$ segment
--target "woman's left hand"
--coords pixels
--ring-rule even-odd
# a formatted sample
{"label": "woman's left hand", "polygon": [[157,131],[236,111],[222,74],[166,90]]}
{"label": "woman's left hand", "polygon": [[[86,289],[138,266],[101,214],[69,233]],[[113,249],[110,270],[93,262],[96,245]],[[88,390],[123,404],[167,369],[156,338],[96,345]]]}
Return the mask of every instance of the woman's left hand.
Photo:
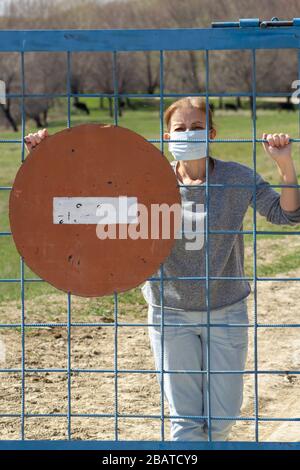
{"label": "woman's left hand", "polygon": [[290,138],[288,134],[281,133],[277,133],[271,134],[263,133],[262,139],[266,139],[268,142],[261,142],[267,154],[271,156],[278,164],[286,164],[287,160],[291,159],[291,148],[292,142],[290,142]]}

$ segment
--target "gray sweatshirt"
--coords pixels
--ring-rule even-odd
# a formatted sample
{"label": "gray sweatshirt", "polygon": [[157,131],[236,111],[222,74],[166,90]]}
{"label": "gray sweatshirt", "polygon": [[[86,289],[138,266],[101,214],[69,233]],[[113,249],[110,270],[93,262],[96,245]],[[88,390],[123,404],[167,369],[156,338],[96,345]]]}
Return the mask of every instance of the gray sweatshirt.
{"label": "gray sweatshirt", "polygon": [[[212,157],[215,165],[209,174],[209,183],[246,184],[250,186],[233,188],[215,187],[209,187],[209,230],[243,230],[243,220],[249,205],[253,207],[253,194],[254,170],[246,165],[233,161],[226,161]],[[170,253],[163,262],[163,277],[194,276],[205,276],[205,249],[206,242],[198,245],[198,249],[187,249],[187,243],[192,241],[186,227],[187,222],[191,223],[190,231],[201,230],[205,230],[204,224],[198,225],[206,218],[205,183],[192,187],[184,187],[177,178],[181,196],[182,214],[182,236],[175,241]],[[209,264],[210,276],[219,277],[244,277],[244,241],[243,234],[209,234]],[[172,309],[206,311],[205,289],[205,280],[164,280],[164,306]],[[273,224],[297,225],[300,221],[300,207],[294,212],[283,210],[280,205],[280,196],[260,174],[256,172],[256,207],[258,212]],[[234,303],[248,296],[251,291],[250,283],[246,280],[225,280],[209,280],[210,292],[210,309],[218,309]],[[157,306],[161,306],[160,289],[160,281],[147,280],[141,288],[143,296],[147,303]],[[161,277],[159,269],[150,277]],[[171,164],[174,172],[177,161],[173,160]]]}

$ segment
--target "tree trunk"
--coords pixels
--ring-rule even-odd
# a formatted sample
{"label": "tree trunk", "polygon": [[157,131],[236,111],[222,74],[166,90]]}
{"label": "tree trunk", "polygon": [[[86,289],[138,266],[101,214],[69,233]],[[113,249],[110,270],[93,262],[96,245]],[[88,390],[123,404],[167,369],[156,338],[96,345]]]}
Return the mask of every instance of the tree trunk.
{"label": "tree trunk", "polygon": [[257,115],[255,116],[254,117],[253,108],[253,97],[252,94],[249,98],[250,105],[251,111],[251,118],[254,119],[254,118],[257,119]]}
{"label": "tree trunk", "polygon": [[46,127],[48,126],[48,120],[47,122],[48,114],[48,110],[45,110],[43,113],[43,126]]}
{"label": "tree trunk", "polygon": [[131,102],[129,97],[126,97],[126,106],[131,109],[133,110],[136,109],[135,105]]}
{"label": "tree trunk", "polygon": [[36,122],[36,126],[40,128],[44,127],[41,121],[40,115],[38,114],[34,116],[33,117],[34,121]]}
{"label": "tree trunk", "polygon": [[10,112],[10,106],[9,101],[8,99],[7,106],[3,106],[3,105],[0,106],[3,111],[4,115],[14,131],[17,132],[18,132],[18,127],[16,122]]}
{"label": "tree trunk", "polygon": [[112,97],[108,97],[109,103],[109,113],[110,117],[113,117],[113,108],[112,101]]}

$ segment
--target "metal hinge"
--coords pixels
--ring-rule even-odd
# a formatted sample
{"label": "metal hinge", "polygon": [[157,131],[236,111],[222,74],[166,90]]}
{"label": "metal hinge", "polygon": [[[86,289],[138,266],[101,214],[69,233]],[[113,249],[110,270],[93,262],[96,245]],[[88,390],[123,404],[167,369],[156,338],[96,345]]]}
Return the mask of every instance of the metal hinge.
{"label": "metal hinge", "polygon": [[292,20],[281,20],[280,21],[278,17],[274,17],[270,20],[264,20],[262,21],[258,18],[243,18],[236,22],[212,22],[210,26],[214,28],[225,27],[235,27],[239,28],[250,27],[258,27],[262,28],[275,27],[281,27],[300,26],[300,18],[295,18]]}

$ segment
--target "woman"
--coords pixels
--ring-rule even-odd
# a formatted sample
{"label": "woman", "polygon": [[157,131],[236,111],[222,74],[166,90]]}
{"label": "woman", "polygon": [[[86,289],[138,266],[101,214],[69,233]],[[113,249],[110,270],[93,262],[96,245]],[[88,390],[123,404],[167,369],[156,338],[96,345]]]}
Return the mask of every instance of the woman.
{"label": "woman", "polygon": [[[210,422],[211,438],[220,441],[227,440],[231,428],[239,415],[243,397],[243,374],[210,374],[209,399],[208,403],[208,356],[210,361],[210,371],[243,371],[247,357],[248,327],[247,296],[251,293],[250,283],[244,279],[244,247],[242,234],[209,234],[209,273],[215,279],[209,280],[210,324],[238,324],[246,326],[231,327],[213,326],[208,330],[205,277],[206,273],[206,244],[195,250],[186,248],[187,237],[182,237],[176,240],[170,253],[163,263],[163,278],[172,278],[163,282],[163,299],[160,281],[147,281],[142,287],[142,292],[148,304],[148,323],[157,325],[149,327],[149,335],[157,372],[163,369],[172,373],[157,374],[158,380],[168,402],[171,418],[171,440],[188,440],[205,441],[209,439],[208,428]],[[243,230],[243,219],[250,204],[253,208],[254,171],[245,165],[234,161],[225,161],[206,155],[202,143],[184,143],[186,137],[206,139],[206,101],[198,97],[187,97],[175,101],[165,112],[165,120],[168,132],[164,133],[164,139],[180,139],[184,134],[183,142],[168,144],[175,159],[170,163],[177,177],[181,195],[182,205],[191,207],[195,204],[207,208],[205,199],[206,163],[208,157],[209,184],[244,184],[249,186],[221,188],[209,186],[209,230]],[[280,195],[256,172],[256,208],[270,223],[294,225],[300,222],[300,196],[298,188],[282,188]],[[291,145],[288,134],[264,134],[263,148],[275,162],[284,184],[298,184],[291,153]],[[203,211],[183,211],[182,221],[200,218],[207,215]],[[216,133],[209,108],[209,137],[214,140]],[[163,344],[164,354],[162,365],[162,333],[161,322],[165,323]],[[171,371],[198,371],[198,373],[175,373]],[[208,331],[210,335],[210,354],[208,354]],[[159,269],[152,277],[161,277]],[[162,302],[165,310],[161,319]],[[188,279],[199,276],[205,279]],[[181,276],[187,279],[173,279]],[[173,326],[179,323],[184,326]]]}

